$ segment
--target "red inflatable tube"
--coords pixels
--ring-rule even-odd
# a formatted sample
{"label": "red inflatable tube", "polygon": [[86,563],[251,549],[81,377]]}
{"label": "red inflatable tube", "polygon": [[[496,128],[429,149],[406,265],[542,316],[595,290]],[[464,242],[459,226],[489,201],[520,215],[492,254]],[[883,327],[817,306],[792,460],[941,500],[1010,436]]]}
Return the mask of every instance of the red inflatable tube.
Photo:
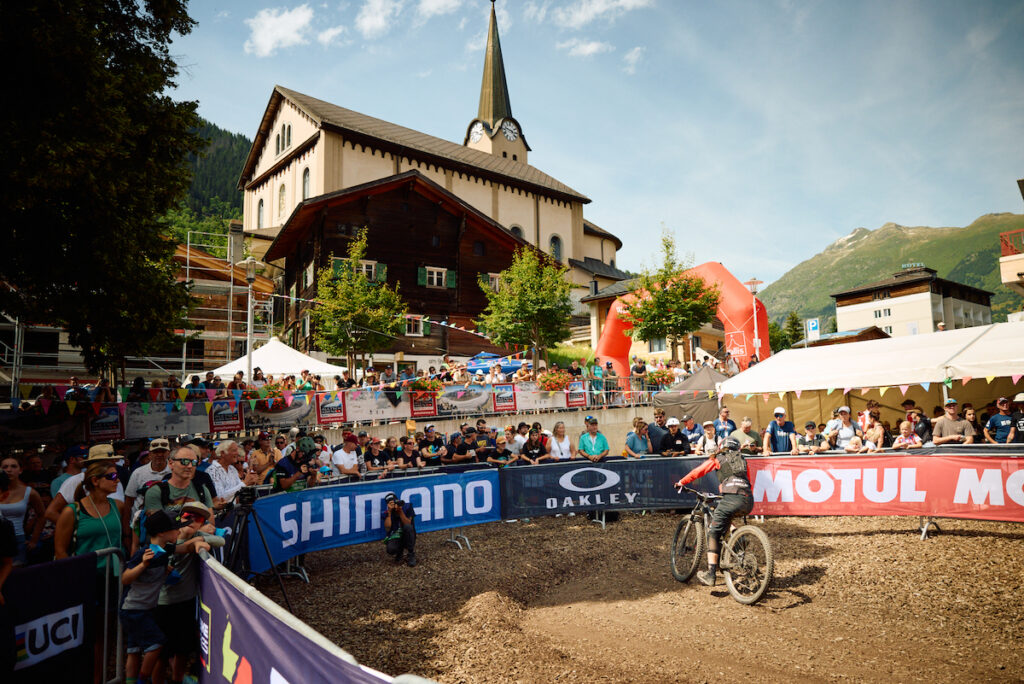
{"label": "red inflatable tube", "polygon": [[[747,367],[751,354],[756,353],[761,361],[770,355],[768,336],[768,319],[764,305],[753,297],[747,287],[718,262],[707,262],[686,271],[704,279],[706,283],[718,285],[721,296],[717,314],[724,326],[726,349],[743,369]],[[618,317],[623,305],[637,298],[635,293],[614,300],[611,306],[595,354],[603,361],[611,361],[616,372],[620,375],[629,375],[629,353],[632,341],[628,334],[632,326]],[[760,344],[758,348],[754,347],[755,316]]]}

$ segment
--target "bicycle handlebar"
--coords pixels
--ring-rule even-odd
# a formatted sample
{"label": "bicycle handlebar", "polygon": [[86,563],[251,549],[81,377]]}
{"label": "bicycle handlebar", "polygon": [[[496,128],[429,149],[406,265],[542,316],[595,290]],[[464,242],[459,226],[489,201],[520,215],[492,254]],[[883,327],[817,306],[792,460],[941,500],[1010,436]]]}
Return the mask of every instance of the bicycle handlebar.
{"label": "bicycle handlebar", "polygon": [[699,491],[689,487],[684,486],[682,489],[692,493],[703,499],[714,499],[721,498],[721,495],[705,492]]}

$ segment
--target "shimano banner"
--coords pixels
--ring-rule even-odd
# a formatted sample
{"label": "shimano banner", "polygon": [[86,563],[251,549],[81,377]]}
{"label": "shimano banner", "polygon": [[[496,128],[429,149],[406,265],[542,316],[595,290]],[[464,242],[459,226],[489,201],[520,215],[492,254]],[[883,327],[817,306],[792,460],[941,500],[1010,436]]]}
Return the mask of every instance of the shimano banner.
{"label": "shimano banner", "polygon": [[3,681],[36,683],[43,681],[92,682],[94,629],[93,622],[95,596],[96,554],[91,553],[25,568],[15,569],[2,587],[6,605],[0,612],[1,617],[5,612],[9,622],[0,618],[0,630],[7,632],[0,637],[7,646],[0,660],[0,672],[10,672],[3,667],[13,664],[13,675]]}
{"label": "shimano banner", "polygon": [[203,682],[216,682],[292,684],[354,682],[367,684],[391,681],[389,677],[361,666],[349,655],[233,575],[217,562],[207,557],[200,567],[200,658]]}
{"label": "shimano banner", "polygon": [[[383,500],[387,493],[394,492],[400,499],[412,503],[416,511],[415,525],[418,532],[434,531],[500,520],[500,504],[497,472],[488,470],[381,480],[312,488],[298,492],[277,494],[258,499],[252,508],[260,521],[275,564],[308,552],[383,539]],[[250,524],[248,528],[250,568],[256,573],[270,568],[256,525]]]}
{"label": "shimano banner", "polygon": [[[596,463],[581,459],[538,467],[514,466],[502,469],[500,473],[502,518],[533,517],[571,512],[598,510],[627,510],[680,508],[694,505],[693,494],[678,494],[673,487],[676,482],[704,459],[697,458],[653,458],[618,460]],[[710,482],[710,477],[697,483],[696,489]]]}

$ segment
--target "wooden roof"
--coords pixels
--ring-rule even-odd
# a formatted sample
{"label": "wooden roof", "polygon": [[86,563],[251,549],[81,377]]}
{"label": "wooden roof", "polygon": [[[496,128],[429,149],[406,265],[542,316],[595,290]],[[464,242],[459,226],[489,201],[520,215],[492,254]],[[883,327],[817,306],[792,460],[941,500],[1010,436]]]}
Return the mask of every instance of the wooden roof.
{"label": "wooden roof", "polygon": [[[227,282],[228,278],[227,262],[197,248],[178,243],[175,250],[174,259],[183,265],[187,262],[202,273],[203,279],[222,280]],[[275,288],[273,280],[264,276],[257,275],[253,285],[254,292],[262,294],[272,294]],[[231,278],[236,285],[247,286],[245,267],[236,264],[231,266]]]}

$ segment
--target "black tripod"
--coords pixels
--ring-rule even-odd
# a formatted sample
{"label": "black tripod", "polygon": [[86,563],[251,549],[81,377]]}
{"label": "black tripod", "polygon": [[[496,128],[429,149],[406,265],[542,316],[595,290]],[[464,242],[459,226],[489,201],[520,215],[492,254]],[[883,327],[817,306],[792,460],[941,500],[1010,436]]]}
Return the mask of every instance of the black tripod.
{"label": "black tripod", "polygon": [[255,525],[263,546],[270,568],[277,580],[289,613],[293,610],[287,595],[282,577],[273,559],[258,516],[253,507],[256,497],[256,491],[254,487],[243,487],[235,497],[234,519],[231,528],[232,545],[227,555],[227,566],[238,575],[243,577],[251,573],[248,553],[241,553],[248,550],[248,539],[247,530],[250,516]]}

